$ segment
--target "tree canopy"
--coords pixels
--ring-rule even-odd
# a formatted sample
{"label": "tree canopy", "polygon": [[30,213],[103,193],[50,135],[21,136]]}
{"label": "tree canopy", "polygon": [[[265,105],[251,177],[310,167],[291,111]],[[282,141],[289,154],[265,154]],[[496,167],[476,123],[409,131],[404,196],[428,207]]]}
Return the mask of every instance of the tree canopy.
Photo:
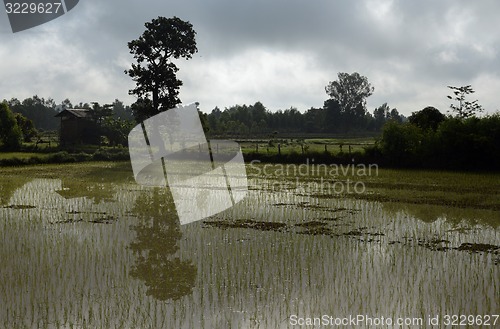
{"label": "tree canopy", "polygon": [[478,100],[470,101],[466,101],[466,96],[475,92],[470,84],[466,86],[458,87],[448,86],[453,92],[455,96],[446,96],[450,99],[458,102],[458,105],[450,104],[450,108],[456,113],[458,117],[464,119],[475,116],[478,113],[483,111],[482,106],[478,104]]}
{"label": "tree canopy", "polygon": [[413,114],[408,118],[409,122],[425,130],[429,129],[436,130],[441,122],[445,120],[446,117],[437,109],[431,106],[429,106],[419,111],[411,113]]}
{"label": "tree canopy", "polygon": [[355,72],[351,74],[340,72],[338,75],[338,80],[330,82],[325,88],[326,91],[330,98],[338,102],[342,110],[347,112],[355,110],[360,107],[364,108],[366,104],[366,98],[373,94],[374,89],[368,81],[368,80],[365,76],[361,76],[359,73]]}
{"label": "tree canopy", "polygon": [[128,43],[128,47],[136,62],[132,64],[132,68],[125,71],[136,83],[136,87],[128,92],[138,97],[134,109],[136,120],[141,121],[160,112],[176,106],[180,101],[178,95],[182,81],[178,79],[176,75],[178,68],[171,60],[181,58],[190,59],[197,50],[195,38],[196,33],[191,24],[176,17],[171,18],[159,17],[145,24],[146,29],[139,38]]}
{"label": "tree canopy", "polygon": [[471,117],[466,119],[458,117],[446,117],[434,128],[435,120],[415,120],[423,117],[427,119],[423,114],[438,113],[431,108],[427,108],[413,115],[408,123],[401,124],[390,122],[384,126],[382,135],[379,145],[384,165],[448,169],[462,169],[466,170],[491,169],[499,170],[500,166],[500,113],[479,118]]}
{"label": "tree canopy", "polygon": [[32,121],[37,129],[48,130],[57,130],[59,125],[59,120],[53,116],[57,115],[56,104],[52,98],[45,98],[35,95],[22,101],[16,98],[13,98],[9,100],[5,100],[12,112],[21,114]]}
{"label": "tree canopy", "polygon": [[206,116],[209,135],[215,136],[268,136],[276,131],[280,134],[343,134],[347,133],[352,134],[377,134],[387,121],[403,122],[404,118],[396,109],[389,110],[387,103],[383,109],[383,115],[377,121],[371,113],[367,112],[355,122],[349,121],[351,117],[343,115],[337,102],[331,99],[326,101],[323,108],[311,108],[304,112],[292,107],[288,109],[272,112],[266,109],[262,102],[257,102],[253,105],[235,105],[223,110],[216,107]]}
{"label": "tree canopy", "polygon": [[3,148],[7,150],[16,150],[20,148],[23,136],[22,132],[17,123],[15,116],[5,101],[0,104],[0,142]]}

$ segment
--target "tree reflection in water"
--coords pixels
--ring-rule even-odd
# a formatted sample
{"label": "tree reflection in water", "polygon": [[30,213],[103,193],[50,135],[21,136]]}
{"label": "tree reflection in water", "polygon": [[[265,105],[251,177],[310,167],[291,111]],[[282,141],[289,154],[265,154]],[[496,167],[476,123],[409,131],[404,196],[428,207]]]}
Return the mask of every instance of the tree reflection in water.
{"label": "tree reflection in water", "polygon": [[179,248],[178,243],[182,234],[174,203],[169,190],[157,188],[151,191],[145,191],[136,201],[133,211],[139,219],[139,223],[133,227],[137,234],[135,241],[130,244],[130,248],[135,252],[138,257],[131,271],[133,277],[144,281],[147,288],[147,295],[163,301],[168,300],[176,300],[191,293],[196,279],[196,268],[190,261],[182,260],[177,255]]}

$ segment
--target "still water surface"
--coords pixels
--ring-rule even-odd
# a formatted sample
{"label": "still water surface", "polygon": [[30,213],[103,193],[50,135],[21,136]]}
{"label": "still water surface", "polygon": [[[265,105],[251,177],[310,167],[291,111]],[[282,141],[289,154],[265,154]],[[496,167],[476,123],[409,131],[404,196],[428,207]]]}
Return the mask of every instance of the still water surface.
{"label": "still water surface", "polygon": [[500,248],[500,232],[498,211],[464,210],[424,205],[386,204],[346,198],[313,197],[299,194],[296,186],[278,191],[270,189],[267,179],[251,179],[250,195],[235,207],[204,221],[179,227],[167,190],[142,188],[135,184],[91,182],[84,186],[58,179],[26,179],[17,186],[1,193],[0,213],[0,328],[292,328],[290,317],[302,318],[323,316],[346,317],[360,314],[372,317],[401,317],[426,319],[430,316],[450,314],[498,314],[500,309]]}

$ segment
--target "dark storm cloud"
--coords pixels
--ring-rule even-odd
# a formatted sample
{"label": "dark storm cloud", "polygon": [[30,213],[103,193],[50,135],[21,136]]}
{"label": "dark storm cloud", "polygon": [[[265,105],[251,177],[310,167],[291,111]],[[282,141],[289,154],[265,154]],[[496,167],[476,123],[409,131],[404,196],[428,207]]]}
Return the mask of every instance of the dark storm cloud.
{"label": "dark storm cloud", "polygon": [[[199,52],[188,62],[179,62],[184,85],[181,90],[182,101],[199,100],[210,110],[216,105],[222,107],[259,100],[272,109],[294,106],[304,110],[312,106],[321,106],[326,97],[324,86],[340,72],[358,72],[367,76],[376,89],[368,104],[372,108],[386,102],[407,113],[425,105],[433,104],[446,111],[446,85],[476,84],[483,103],[489,110],[496,110],[496,88],[500,86],[498,53],[499,35],[496,25],[500,4],[493,0],[477,2],[455,1],[399,1],[395,0],[335,1],[326,0],[308,1],[291,0],[255,1],[214,0],[210,1],[107,1],[87,0],[63,17],[39,29],[19,35],[2,34],[5,40],[0,47],[3,63],[0,68],[16,76],[10,84],[1,83],[2,97],[24,97],[36,93],[54,97],[59,102],[64,96],[86,101],[97,100],[105,103],[119,97],[129,103],[133,101],[126,93],[134,84],[123,72],[132,62],[126,43],[139,36],[144,31],[144,23],[158,16],[177,16],[192,23],[196,31]],[[28,55],[37,51],[37,56]]]}

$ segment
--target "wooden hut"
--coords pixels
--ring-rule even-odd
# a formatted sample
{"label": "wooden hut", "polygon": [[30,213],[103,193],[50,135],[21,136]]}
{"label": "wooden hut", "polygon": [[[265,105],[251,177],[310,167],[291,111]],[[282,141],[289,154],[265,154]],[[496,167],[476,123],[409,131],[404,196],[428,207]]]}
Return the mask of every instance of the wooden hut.
{"label": "wooden hut", "polygon": [[55,115],[61,119],[60,130],[60,145],[85,144],[99,144],[99,132],[98,127],[91,116],[90,110],[84,109],[66,109]]}

